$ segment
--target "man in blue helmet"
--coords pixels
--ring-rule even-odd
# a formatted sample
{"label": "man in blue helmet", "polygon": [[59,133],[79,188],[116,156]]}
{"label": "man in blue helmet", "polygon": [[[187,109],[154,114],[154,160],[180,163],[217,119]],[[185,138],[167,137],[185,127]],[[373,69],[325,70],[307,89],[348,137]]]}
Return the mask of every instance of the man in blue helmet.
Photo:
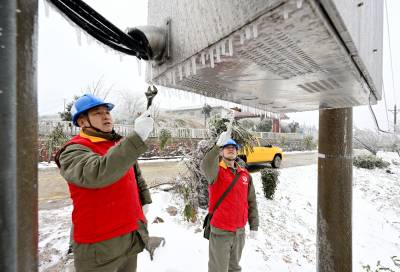
{"label": "man in blue helmet", "polygon": [[149,240],[144,212],[151,202],[149,191],[137,165],[137,158],[148,149],[144,142],[152,131],[154,122],[147,112],[136,119],[133,132],[124,139],[113,130],[113,120],[110,112],[115,106],[87,93],[76,100],[71,110],[72,114],[73,124],[81,128],[80,134],[74,137],[57,152],[56,161],[62,175],[68,183],[73,205],[72,219],[73,225],[73,243],[74,263],[76,271],[136,271],[137,263],[137,254],[143,250],[148,244]]}
{"label": "man in blue helmet", "polygon": [[245,226],[248,221],[250,228],[250,238],[256,238],[259,223],[256,196],[254,187],[251,176],[245,168],[240,167],[236,161],[237,157],[238,145],[231,137],[231,127],[225,132],[221,133],[216,144],[211,150],[207,152],[201,163],[201,168],[209,184],[209,214],[213,214],[210,221],[211,229],[209,240],[209,253],[208,272],[226,272],[241,271],[240,261],[245,242]]}

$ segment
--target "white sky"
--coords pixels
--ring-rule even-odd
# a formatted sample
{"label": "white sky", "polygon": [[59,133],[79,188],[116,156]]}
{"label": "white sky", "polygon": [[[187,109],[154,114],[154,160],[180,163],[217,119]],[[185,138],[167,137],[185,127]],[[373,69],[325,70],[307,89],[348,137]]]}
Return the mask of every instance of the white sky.
{"label": "white sky", "polygon": [[[92,85],[102,77],[105,86],[112,86],[115,91],[130,91],[143,96],[147,86],[144,79],[145,69],[145,63],[141,64],[141,75],[139,75],[137,58],[126,56],[122,57],[112,50],[96,44],[91,38],[89,43],[81,30],[81,41],[79,45],[77,32],[73,26],[51,7],[47,17],[44,0],[39,0],[39,44],[38,81],[39,115],[54,114],[63,110],[64,101],[70,101],[74,95],[82,94],[87,86]],[[395,103],[400,107],[400,94],[398,94],[400,69],[400,51],[395,49],[400,48],[400,36],[396,28],[399,24],[400,0],[387,0],[394,75],[394,84],[398,95],[394,95],[389,54],[389,45],[387,36],[386,21],[384,21],[384,65],[383,70],[385,91],[388,109],[392,109]],[[147,0],[120,0],[111,2],[106,0],[86,0],[86,2],[121,29],[124,30],[128,27],[143,25],[147,24]],[[155,103],[159,103],[161,107],[168,108],[203,104],[205,100],[194,99],[182,94],[172,98],[171,93],[161,92],[155,99]],[[371,114],[366,106],[354,107],[354,125],[361,128],[375,128]],[[290,114],[290,118],[302,124],[318,126],[318,111]],[[389,129],[383,100],[373,107],[377,115],[381,129]],[[210,99],[208,103],[215,105],[217,101]],[[389,113],[389,121],[393,122],[393,114]],[[114,100],[111,95],[109,100]]]}

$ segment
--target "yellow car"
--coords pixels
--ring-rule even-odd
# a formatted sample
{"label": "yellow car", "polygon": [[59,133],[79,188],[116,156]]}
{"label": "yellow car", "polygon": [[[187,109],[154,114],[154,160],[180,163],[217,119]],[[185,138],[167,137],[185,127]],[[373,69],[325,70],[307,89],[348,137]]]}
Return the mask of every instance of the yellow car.
{"label": "yellow car", "polygon": [[239,150],[238,157],[242,159],[248,165],[254,164],[271,163],[272,168],[279,168],[281,164],[283,157],[283,152],[281,148],[273,146],[266,141],[266,140],[261,138],[257,138],[257,140],[252,152],[246,152],[243,148]]}

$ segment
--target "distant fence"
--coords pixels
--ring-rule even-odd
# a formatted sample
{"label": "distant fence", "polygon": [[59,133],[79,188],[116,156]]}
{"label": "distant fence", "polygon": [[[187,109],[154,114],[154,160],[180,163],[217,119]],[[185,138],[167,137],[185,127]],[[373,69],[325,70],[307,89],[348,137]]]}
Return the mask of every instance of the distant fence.
{"label": "distant fence", "polygon": [[[61,125],[65,134],[69,136],[74,136],[79,134],[80,129],[72,124],[71,122],[65,121],[39,121],[39,135],[45,136],[52,132],[57,125]],[[201,139],[208,138],[208,129],[188,128],[167,128],[171,133],[172,138],[190,138]],[[115,131],[123,136],[126,136],[131,133],[134,129],[134,125],[129,125],[115,124],[114,127]],[[163,128],[155,128],[151,133],[149,137],[153,137],[155,138],[159,136],[160,132]]]}
{"label": "distant fence", "polygon": [[305,136],[305,134],[299,133],[284,133],[266,132],[255,132],[255,136],[259,138],[261,138],[275,141],[279,141],[283,138],[285,138],[285,140],[292,141],[296,141],[303,140]]}
{"label": "distant fence", "polygon": [[[74,136],[78,134],[80,130],[70,122],[64,121],[39,121],[39,135],[44,136],[50,134],[57,125],[61,125],[65,134],[69,136]],[[203,139],[208,138],[210,134],[208,129],[188,128],[164,128],[170,130],[172,138],[184,138]],[[262,132],[255,132],[255,136],[273,141],[279,141],[283,138],[288,141],[296,141],[303,140],[305,134],[297,133],[284,133]],[[114,127],[115,131],[121,135],[126,136],[134,130],[134,125],[129,125],[115,124]],[[155,128],[150,135],[150,137],[157,138],[163,128]]]}

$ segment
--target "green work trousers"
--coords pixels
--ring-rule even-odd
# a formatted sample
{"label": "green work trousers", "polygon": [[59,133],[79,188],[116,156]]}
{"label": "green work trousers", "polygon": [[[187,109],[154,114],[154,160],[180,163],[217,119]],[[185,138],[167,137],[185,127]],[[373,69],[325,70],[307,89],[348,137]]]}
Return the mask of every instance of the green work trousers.
{"label": "green work trousers", "polygon": [[73,244],[74,264],[76,272],[136,272],[137,264],[137,254],[143,250],[144,244],[138,232],[136,231],[129,233],[112,239],[91,244],[79,244],[75,243]]}
{"label": "green work trousers", "polygon": [[211,226],[211,231],[209,241],[209,253],[208,272],[240,272],[241,268],[239,264],[245,243],[245,229],[243,228],[239,229],[235,232],[231,232],[215,228]]}

